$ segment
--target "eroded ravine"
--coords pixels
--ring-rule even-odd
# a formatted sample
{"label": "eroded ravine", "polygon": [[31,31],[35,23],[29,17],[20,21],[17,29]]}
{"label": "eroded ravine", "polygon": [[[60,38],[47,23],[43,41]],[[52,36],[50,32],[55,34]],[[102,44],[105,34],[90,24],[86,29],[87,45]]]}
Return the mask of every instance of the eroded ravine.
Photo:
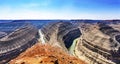
{"label": "eroded ravine", "polygon": [[49,24],[47,27],[49,26],[49,29],[47,28],[42,31],[46,32],[45,31],[45,30],[49,32],[46,33],[44,33],[48,35],[45,36],[48,41],[49,39],[49,43],[53,42],[53,45],[57,44],[59,46],[64,50],[69,52],[73,55],[81,59],[89,64],[119,64],[120,59],[119,61],[120,54],[119,56],[120,45],[119,40],[120,40],[119,36],[120,32],[117,30],[108,25],[103,23],[93,24],[87,23],[83,23],[80,25],[76,26],[69,22],[59,22],[57,23],[58,22],[51,24],[51,27]]}
{"label": "eroded ravine", "polygon": [[[59,48],[64,51],[62,52],[67,52],[67,54],[70,54],[76,57],[77,57],[85,62],[89,64],[119,64],[120,62],[120,43],[120,32],[118,28],[117,29],[114,27],[108,24],[102,23],[83,23],[85,22],[81,23],[77,22],[77,24],[75,24],[71,22],[65,22],[62,21],[58,22],[52,22],[47,24],[41,28],[42,29],[36,30],[35,28],[29,26],[22,28],[24,29],[17,30],[4,38],[1,39],[1,41],[5,41],[13,39],[20,40],[20,41],[25,43],[19,44],[19,42],[13,47],[12,48],[19,50],[19,46],[21,51],[23,48],[24,50],[28,48],[27,46],[31,46],[35,44],[36,42],[33,42],[31,44],[28,42],[27,43],[24,40],[25,39],[27,39],[26,41],[34,41],[33,39],[35,38],[35,40],[36,41],[37,41],[36,38],[40,37],[38,40],[42,45],[38,46],[38,51],[39,50],[43,50],[41,49],[39,49],[40,46],[43,46],[43,48],[48,51],[50,50],[44,47],[44,45],[48,44],[48,46],[54,46]],[[3,37],[6,33],[1,32]],[[13,38],[5,39],[9,37],[15,37]],[[9,51],[9,49],[5,50],[3,52]],[[4,59],[4,55],[0,58]],[[36,50],[35,55],[37,53],[39,53]],[[18,34],[20,34],[20,36],[16,36]],[[5,46],[5,44],[1,43],[1,44]],[[19,51],[15,51],[14,53],[16,52],[20,52]],[[22,36],[26,37],[24,38],[22,37]],[[38,35],[38,31],[39,32],[39,35]],[[22,34],[19,33],[23,32],[22,33]],[[33,38],[31,39],[30,39],[28,38]],[[15,39],[18,38],[20,39]],[[22,40],[22,38],[23,38],[23,41]],[[6,45],[8,45],[7,43]],[[37,49],[33,49],[35,50]],[[57,49],[56,51],[58,51]],[[18,47],[15,47],[16,46]],[[42,51],[39,51],[40,52]]]}
{"label": "eroded ravine", "polygon": [[68,50],[72,44],[74,40],[75,39],[79,37],[80,37],[81,33],[78,27],[69,22],[58,22],[54,23],[51,23],[43,27],[41,30],[44,35],[45,36],[41,38],[43,39],[47,42],[52,43],[50,44],[61,46],[59,47],[63,48],[63,50],[67,50],[68,52],[67,48]]}
{"label": "eroded ravine", "polygon": [[[74,49],[74,55],[78,57],[83,60],[89,64],[118,64],[120,63],[119,60],[120,62],[119,57],[120,59],[119,50],[119,46],[120,48],[119,44],[120,46],[118,39],[119,41],[119,36],[120,32],[105,24],[98,24],[100,25],[94,24],[95,25],[90,24],[92,25],[86,25],[86,28],[83,28],[82,34],[80,38],[78,40]],[[117,39],[114,37],[117,36]]]}

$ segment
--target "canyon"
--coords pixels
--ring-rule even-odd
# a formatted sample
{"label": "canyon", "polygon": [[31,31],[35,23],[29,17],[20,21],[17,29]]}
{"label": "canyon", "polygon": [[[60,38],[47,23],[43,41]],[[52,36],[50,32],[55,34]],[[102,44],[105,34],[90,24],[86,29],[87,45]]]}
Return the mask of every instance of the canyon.
{"label": "canyon", "polygon": [[[66,21],[62,21],[50,22],[44,25],[39,29],[38,29],[32,25],[27,23],[23,24],[22,25],[20,28],[14,30],[13,32],[9,33],[2,31],[0,33],[0,60],[1,64],[3,64],[6,62],[11,61],[8,63],[12,64],[16,64],[14,63],[18,62],[18,64],[22,64],[21,62],[32,64],[35,62],[37,63],[42,62],[41,64],[46,64],[44,63],[53,64],[67,64],[71,63],[72,60],[73,64],[119,64],[120,62],[120,24],[119,20],[114,21],[106,20],[99,22],[93,22],[88,20],[88,21],[83,20],[79,21],[76,20],[75,22],[74,20],[70,22]],[[63,57],[64,57],[65,60],[59,59]],[[55,55],[54,58],[52,58],[50,57],[54,55]],[[33,62],[29,60],[34,60]],[[58,59],[57,61],[55,60]],[[75,62],[74,60],[75,58]]]}
{"label": "canyon", "polygon": [[52,24],[53,23],[46,25],[48,26],[43,27],[42,31],[44,35],[44,40],[45,38],[46,42],[51,43],[56,46],[56,45],[60,47],[64,50],[66,51],[70,54],[72,54],[72,55],[81,59],[89,64],[119,64],[120,62],[120,31],[119,26],[120,28],[120,23],[116,24],[112,23],[108,23],[106,20],[107,23],[101,22],[93,23],[77,22],[79,23],[63,22],[54,23]]}
{"label": "canyon", "polygon": [[[18,56],[21,52],[25,51],[25,50],[33,45],[37,42],[37,38],[38,36],[37,35],[38,31],[37,33],[37,28],[34,27],[28,23],[24,23],[26,24],[21,24],[21,26],[16,26],[17,28],[9,33],[7,33],[9,34],[5,36],[0,39],[0,64],[2,64],[6,63],[12,59]],[[6,24],[4,25],[8,25],[10,24]],[[10,28],[8,27],[10,26],[6,27],[6,28]],[[12,28],[13,30],[13,27]]]}

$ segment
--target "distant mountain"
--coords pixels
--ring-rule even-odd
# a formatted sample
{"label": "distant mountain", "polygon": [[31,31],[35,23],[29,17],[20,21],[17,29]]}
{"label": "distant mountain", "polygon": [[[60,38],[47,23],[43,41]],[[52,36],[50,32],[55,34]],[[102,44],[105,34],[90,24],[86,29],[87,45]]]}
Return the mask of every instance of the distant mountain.
{"label": "distant mountain", "polygon": [[0,23],[4,23],[11,22],[13,20],[0,20]]}

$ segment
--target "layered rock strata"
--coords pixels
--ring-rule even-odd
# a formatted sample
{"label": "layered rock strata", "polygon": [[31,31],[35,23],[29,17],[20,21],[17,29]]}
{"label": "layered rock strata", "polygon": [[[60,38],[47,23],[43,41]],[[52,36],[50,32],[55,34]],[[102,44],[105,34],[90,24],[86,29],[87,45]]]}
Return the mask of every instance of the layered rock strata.
{"label": "layered rock strata", "polygon": [[45,42],[48,42],[54,45],[56,45],[62,48],[63,48],[63,50],[67,51],[66,47],[67,48],[68,48],[73,44],[71,43],[75,40],[74,39],[78,38],[81,34],[81,33],[78,27],[69,22],[64,22],[60,21],[62,22],[54,22],[47,25],[42,28],[41,30],[44,35],[44,38]]}
{"label": "layered rock strata", "polygon": [[119,64],[120,62],[120,38],[119,36],[120,32],[117,30],[116,30],[113,28],[103,23],[103,24],[101,23],[99,24],[92,24],[84,25],[84,28],[81,28],[81,30],[82,34],[80,38],[76,39],[76,41],[74,43],[74,47],[71,48],[75,48],[71,50],[73,51],[72,52],[73,54],[74,55],[85,61],[89,64]]}
{"label": "layered rock strata", "polygon": [[[38,30],[34,27],[28,23],[26,23],[20,26],[16,29],[7,35],[1,38],[0,41],[0,64],[3,64],[14,58],[20,54],[20,53],[24,51],[28,48],[35,44],[37,41],[37,36]],[[15,25],[14,27],[16,27]]]}
{"label": "layered rock strata", "polygon": [[[119,24],[116,29],[115,25],[117,24],[113,25],[109,25],[109,23],[100,23],[102,22],[96,23],[86,23],[82,22],[82,23],[77,22],[77,23],[68,22],[64,22],[60,21],[62,22],[52,22],[46,25],[41,29],[39,30],[40,40],[42,42],[41,44],[37,44],[30,49],[29,49],[18,57],[10,62],[12,64],[19,63],[17,64],[28,63],[30,64],[37,63],[35,64],[39,63],[43,64],[50,63],[56,64],[60,63],[64,64],[69,64],[70,57],[69,55],[69,60],[67,56],[61,53],[64,52],[68,54],[67,52],[69,52],[80,59],[81,59],[89,64],[119,64],[120,62],[120,37]],[[66,61],[65,61],[61,59],[63,56]],[[74,63],[76,64],[76,60]],[[60,51],[63,50],[62,52]],[[53,56],[52,58],[50,57]],[[74,61],[73,58],[72,60]],[[31,61],[32,60],[34,61]]]}

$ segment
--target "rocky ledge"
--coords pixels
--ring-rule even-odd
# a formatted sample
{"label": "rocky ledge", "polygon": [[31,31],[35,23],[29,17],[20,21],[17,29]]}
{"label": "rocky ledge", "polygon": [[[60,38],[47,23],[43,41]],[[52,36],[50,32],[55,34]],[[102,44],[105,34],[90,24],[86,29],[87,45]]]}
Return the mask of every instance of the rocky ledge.
{"label": "rocky ledge", "polygon": [[56,45],[60,47],[65,51],[71,52],[69,53],[81,59],[89,64],[119,64],[120,62],[120,32],[118,27],[120,26],[112,23],[110,23],[106,21],[105,23],[105,20],[103,24],[103,22],[93,23],[89,23],[79,22],[75,23],[69,22],[61,22],[51,23],[43,27],[41,30],[44,35],[44,40],[49,43],[51,43],[56,46]]}
{"label": "rocky ledge", "polygon": [[103,23],[100,23],[96,24],[83,24],[81,27],[81,31],[82,33],[81,37],[77,38],[72,46],[74,46],[69,50],[72,51],[72,54],[83,60],[89,64],[119,64],[120,62],[120,31],[107,24]]}
{"label": "rocky ledge", "polygon": [[79,37],[80,37],[81,33],[78,27],[74,25],[74,24],[70,22],[66,22],[60,21],[61,22],[56,22],[50,23],[44,26],[41,30],[41,31],[43,34],[44,35],[43,38],[47,44],[48,43],[49,43],[53,45],[58,46],[62,48],[64,49],[62,50],[69,51],[66,49],[70,48],[70,47],[72,44],[74,40],[75,39]]}
{"label": "rocky ledge", "polygon": [[[65,22],[62,21],[58,22],[49,23],[39,30],[40,40],[39,38],[40,43],[35,45],[21,54],[16,58],[12,60],[11,60],[10,64],[27,64],[25,63],[31,64],[35,63],[35,64],[39,63],[40,64],[45,64],[49,63],[54,64],[85,64],[85,62],[88,64],[119,64],[120,62],[120,31],[119,29],[120,25],[118,24],[104,21],[104,23],[100,22],[96,23],[78,22]],[[4,41],[6,39],[4,38],[0,40]],[[16,38],[18,38],[18,36],[13,37]],[[3,34],[6,34],[2,32],[0,32]],[[8,41],[12,39],[7,39]],[[29,34],[28,32],[27,34]],[[36,34],[35,32],[34,34]],[[74,56],[76,57],[73,57]]]}
{"label": "rocky ledge", "polygon": [[36,44],[21,54],[15,59],[10,61],[9,63],[12,64],[86,64],[86,63],[79,59],[70,55],[65,52],[60,48],[59,47],[48,44],[42,44],[38,43]]}

